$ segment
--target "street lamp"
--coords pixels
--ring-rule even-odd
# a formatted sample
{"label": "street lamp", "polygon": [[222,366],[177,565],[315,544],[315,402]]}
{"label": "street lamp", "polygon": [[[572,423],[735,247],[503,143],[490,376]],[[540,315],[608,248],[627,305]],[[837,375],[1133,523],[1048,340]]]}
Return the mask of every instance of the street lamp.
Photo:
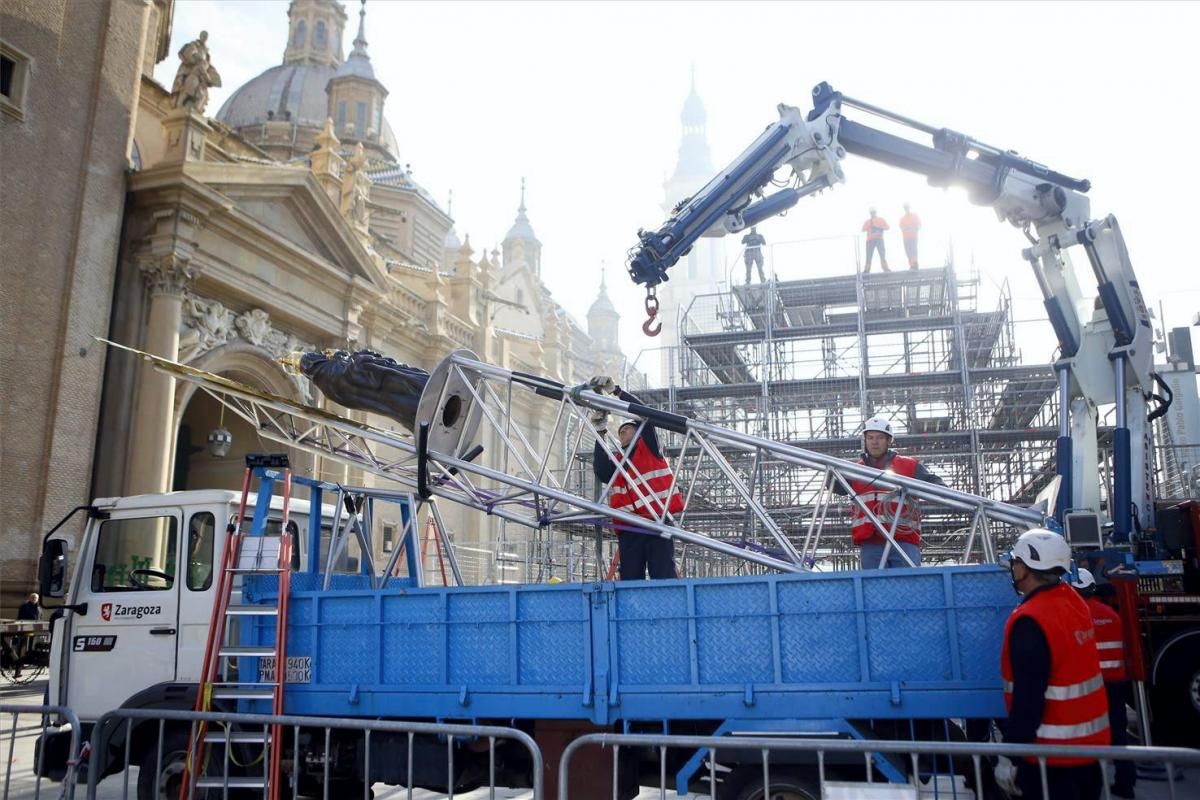
{"label": "street lamp", "polygon": [[222,404],[220,420],[218,427],[211,431],[207,438],[207,446],[211,456],[215,458],[221,458],[226,456],[230,450],[233,442],[233,435],[223,426],[224,408]]}

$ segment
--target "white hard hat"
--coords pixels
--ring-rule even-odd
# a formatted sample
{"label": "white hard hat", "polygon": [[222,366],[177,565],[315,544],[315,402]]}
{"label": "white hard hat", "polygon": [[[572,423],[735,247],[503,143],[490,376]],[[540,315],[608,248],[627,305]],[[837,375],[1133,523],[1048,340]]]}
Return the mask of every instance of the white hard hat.
{"label": "white hard hat", "polygon": [[1071,581],[1071,585],[1077,589],[1082,590],[1095,587],[1096,583],[1095,579],[1091,571],[1085,568],[1078,568],[1078,577]]}
{"label": "white hard hat", "polygon": [[1071,561],[1070,547],[1062,535],[1043,528],[1034,528],[1022,534],[1013,546],[1010,555],[1013,560],[1019,560],[1031,569],[1039,571],[1052,571],[1058,568],[1064,572],[1070,571]]}
{"label": "white hard hat", "polygon": [[863,432],[874,431],[884,433],[890,437],[893,436],[890,420],[882,416],[875,416],[868,420],[864,425]]}

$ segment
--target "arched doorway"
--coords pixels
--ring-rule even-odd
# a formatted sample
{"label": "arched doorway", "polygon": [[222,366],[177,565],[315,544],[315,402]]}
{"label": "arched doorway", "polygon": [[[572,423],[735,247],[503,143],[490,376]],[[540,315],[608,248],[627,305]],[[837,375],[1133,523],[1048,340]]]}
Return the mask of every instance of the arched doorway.
{"label": "arched doorway", "polygon": [[[206,392],[197,390],[195,384],[181,382],[176,392],[176,441],[171,490],[222,489],[237,490],[242,486],[245,454],[287,451],[295,475],[313,476],[314,459],[310,454],[286,448],[277,442],[261,437],[251,425],[229,410]],[[192,366],[292,400],[303,402],[295,385],[265,351],[245,343],[236,342],[214,350],[193,362]],[[208,446],[208,436],[219,427],[224,427],[232,436],[232,444],[225,455],[214,455]],[[307,497],[307,491],[297,491],[294,496]]]}

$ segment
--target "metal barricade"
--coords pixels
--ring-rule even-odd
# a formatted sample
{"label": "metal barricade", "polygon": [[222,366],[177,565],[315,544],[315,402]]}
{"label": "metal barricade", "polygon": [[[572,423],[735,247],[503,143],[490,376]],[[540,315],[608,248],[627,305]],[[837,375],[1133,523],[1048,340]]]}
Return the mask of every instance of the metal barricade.
{"label": "metal barricade", "polygon": [[[0,800],[41,800],[43,779],[34,768],[45,761],[45,739],[41,735],[60,727],[49,724],[50,719],[62,719],[69,728],[69,751],[66,759],[67,769],[61,786],[56,786],[44,796],[73,800],[80,749],[80,724],[73,711],[63,706],[0,704],[0,719],[3,723],[0,733],[0,746],[7,755],[4,771],[3,790]],[[38,718],[36,723],[18,727],[18,721],[21,716]],[[37,745],[24,744],[17,750],[17,739],[29,739],[38,735]],[[14,765],[18,771],[14,782]]]}
{"label": "metal barricade", "polygon": [[[527,733],[516,729],[497,726],[389,721],[379,720],[222,712],[198,712],[160,709],[117,709],[104,714],[94,726],[90,744],[93,762],[108,757],[115,738],[123,761],[121,798],[130,798],[130,766],[140,766],[141,797],[146,795],[146,780],[141,771],[149,768],[151,751],[144,750],[140,765],[131,762],[135,738],[141,748],[153,743],[153,776],[148,793],[156,797],[179,798],[183,764],[164,752],[164,742],[189,727],[194,737],[201,722],[209,727],[205,745],[218,745],[221,765],[214,772],[206,754],[198,772],[219,782],[208,791],[192,788],[191,799],[226,797],[231,789],[253,788],[246,779],[248,774],[258,778],[259,772],[246,773],[259,762],[238,763],[238,746],[252,741],[261,749],[263,740],[274,729],[292,737],[292,751],[284,757],[285,770],[290,767],[290,787],[281,787],[278,797],[300,798],[301,735],[324,734],[323,747],[315,748],[323,763],[320,789],[323,800],[353,797],[344,786],[331,789],[331,739],[333,731],[362,732],[362,798],[371,800],[371,735],[400,733],[407,739],[407,800],[413,800],[414,739],[419,736],[445,737],[447,760],[447,799],[455,798],[455,741],[487,741],[487,787],[490,800],[496,797],[497,760],[496,745],[497,739],[513,741],[524,747],[531,764],[532,800],[543,799],[543,758],[537,745]],[[101,769],[88,769],[87,799],[96,800]],[[262,777],[266,775],[266,759],[262,759]]]}
{"label": "metal barricade", "polygon": [[[1069,757],[1098,759],[1105,768],[1117,761],[1148,762],[1165,765],[1169,798],[1178,800],[1175,784],[1179,767],[1200,767],[1200,750],[1158,747],[1087,747],[1043,746],[991,743],[795,738],[772,736],[734,736],[716,737],[626,734],[590,734],[574,739],[561,755],[558,772],[558,800],[569,800],[570,761],[575,752],[590,745],[613,748],[612,773],[613,799],[617,800],[620,748],[653,748],[658,752],[659,797],[665,800],[668,789],[668,749],[681,749],[707,755],[707,778],[713,800],[732,800],[736,793],[719,787],[717,754],[721,751],[759,751],[762,775],[752,777],[761,790],[755,797],[772,798],[775,790],[792,790],[797,796],[838,797],[836,790],[859,789],[855,797],[876,796],[861,792],[863,783],[883,791],[889,784],[886,774],[902,770],[893,780],[906,779],[914,797],[964,798],[981,796],[978,790],[973,791],[953,782],[953,767],[950,786],[942,786],[935,768],[932,785],[920,785],[919,759],[945,757],[947,764],[966,763],[975,788],[985,785],[984,759],[1036,757],[1043,796],[1050,797],[1046,759]],[[805,771],[802,787],[790,783],[788,778],[772,779],[771,753],[779,751],[811,754],[815,763]],[[845,773],[831,777],[831,756],[861,758],[862,780],[852,784],[839,780]],[[1103,781],[1103,798],[1111,800],[1111,791],[1107,780]],[[689,789],[684,785],[674,787],[682,795]],[[910,761],[912,770],[906,770],[902,759]]]}

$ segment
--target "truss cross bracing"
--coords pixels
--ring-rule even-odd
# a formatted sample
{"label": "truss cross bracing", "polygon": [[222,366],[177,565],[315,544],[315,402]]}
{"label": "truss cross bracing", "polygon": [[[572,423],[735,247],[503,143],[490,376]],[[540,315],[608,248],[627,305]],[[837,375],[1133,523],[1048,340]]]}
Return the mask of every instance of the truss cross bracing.
{"label": "truss cross bracing", "polygon": [[[920,482],[791,444],[564,385],[553,380],[485,364],[464,350],[445,358],[431,376],[419,403],[417,437],[404,436],[313,408],[146,354],[156,367],[180,379],[192,381],[256,429],[260,435],[291,448],[311,452],[389,480],[423,498],[438,497],[536,531],[563,532],[609,528],[615,520],[676,541],[694,557],[715,564],[740,561],[752,568],[800,572],[833,558],[844,548],[826,533],[839,514],[830,487],[858,479],[892,491],[899,500],[921,504],[932,526],[946,530],[936,548],[945,561],[994,561],[997,536],[1041,523],[1041,513],[954,489]],[[673,433],[674,485],[688,501],[683,514],[649,519],[608,507],[608,485],[596,491],[579,487],[580,463],[590,458],[594,438],[587,418],[598,409]],[[808,490],[791,495],[760,476],[768,469],[792,473]],[[883,537],[893,541],[895,519],[879,518],[854,499]],[[711,521],[732,514],[740,521],[740,537],[712,529]],[[607,435],[600,444],[612,456],[617,443]]]}

